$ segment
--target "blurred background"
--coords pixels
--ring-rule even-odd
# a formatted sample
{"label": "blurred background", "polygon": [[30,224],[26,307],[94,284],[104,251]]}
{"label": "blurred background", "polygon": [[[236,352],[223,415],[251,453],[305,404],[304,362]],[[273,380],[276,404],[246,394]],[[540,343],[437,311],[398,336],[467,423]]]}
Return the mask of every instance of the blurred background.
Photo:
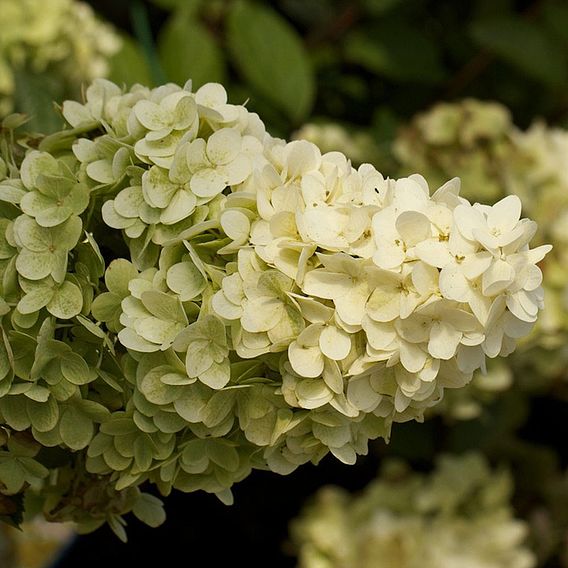
{"label": "blurred background", "polygon": [[[123,545],[106,529],[77,538],[70,527],[48,527],[27,519],[21,531],[4,526],[0,543],[1,568],[121,566],[127,562],[143,567],[171,561],[179,554],[188,564],[215,566],[228,561],[251,567],[353,568],[568,567],[568,371],[568,3],[564,0],[280,0],[276,1],[246,0],[0,0],[0,114],[23,112],[31,117],[27,129],[47,133],[63,126],[56,108],[67,98],[78,98],[91,79],[104,76],[121,85],[183,83],[191,78],[194,89],[211,81],[225,84],[231,101],[258,113],[274,136],[310,139],[325,151],[342,150],[356,165],[371,161],[385,176],[398,177],[419,171],[433,189],[454,176],[462,178],[462,193],[471,200],[493,203],[511,192],[522,197],[525,215],[540,223],[536,241],[555,245],[543,267],[547,308],[533,332],[508,359],[497,362],[465,388],[449,394],[424,423],[396,424],[390,443],[376,442],[354,467],[326,458],[317,466],[305,466],[286,478],[258,471],[235,487],[235,505],[227,508],[208,494],[171,495],[165,502],[169,520],[159,529],[142,528],[133,518],[128,526],[129,544]],[[373,546],[358,546],[361,533]],[[435,547],[447,552],[432,557]],[[406,543],[407,534],[419,535]]]}

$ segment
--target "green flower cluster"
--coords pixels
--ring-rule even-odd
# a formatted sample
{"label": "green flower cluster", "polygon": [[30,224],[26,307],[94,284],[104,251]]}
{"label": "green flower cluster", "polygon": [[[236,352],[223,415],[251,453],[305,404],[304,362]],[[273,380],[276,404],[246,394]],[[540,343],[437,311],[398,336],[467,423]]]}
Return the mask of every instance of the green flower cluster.
{"label": "green flower cluster", "polygon": [[506,390],[516,379],[522,388],[537,390],[563,380],[568,374],[568,354],[562,347],[568,342],[568,254],[566,228],[568,221],[568,131],[547,126],[542,120],[536,120],[525,131],[514,125],[507,109],[498,103],[466,99],[461,101],[438,103],[429,110],[418,115],[405,127],[401,128],[393,145],[393,152],[399,162],[398,171],[400,175],[420,170],[428,181],[435,184],[451,175],[458,175],[462,180],[465,194],[472,200],[496,201],[510,194],[521,196],[525,212],[537,222],[539,227],[534,239],[541,243],[552,243],[554,247],[543,266],[546,306],[532,332],[520,342],[517,351],[508,359],[506,367],[497,361],[492,364],[488,375],[477,374],[471,384],[460,390],[448,391],[444,401],[433,410],[458,418],[470,418],[480,413],[484,403],[493,400],[498,392]]}
{"label": "green flower cluster", "polygon": [[340,488],[331,486],[320,489],[291,523],[290,534],[301,568],[453,568],[457,566],[472,568],[495,568],[502,567],[529,568],[536,565],[535,557],[524,544],[528,531],[527,523],[514,518],[510,502],[512,485],[509,473],[504,469],[492,471],[482,455],[473,453],[460,456],[443,455],[439,457],[435,469],[429,475],[414,472],[401,462],[390,461],[385,464],[380,475],[358,494],[353,495]]}
{"label": "green flower cluster", "polygon": [[539,263],[550,248],[528,249],[535,223],[520,217],[520,201],[514,197],[491,207],[472,206],[458,195],[459,184],[452,180],[431,196],[422,176],[387,181],[370,163],[355,169],[340,152],[323,153],[307,141],[286,142],[268,135],[260,118],[241,105],[229,104],[223,85],[209,83],[196,90],[168,83],[152,90],[138,84],[127,90],[100,78],[86,89],[84,102],[65,101],[61,112],[70,127],[44,138],[17,137],[11,127],[17,118],[5,118],[0,138],[0,428],[4,434],[6,465],[0,465],[0,494],[15,500],[28,489],[39,494],[46,519],[77,522],[80,530],[91,530],[106,521],[124,539],[124,514],[130,511],[152,526],[164,520],[159,502],[138,489],[149,482],[164,496],[173,490],[213,492],[225,503],[232,503],[231,487],[257,468],[285,474],[308,462],[317,463],[329,452],[347,464],[366,453],[369,439],[388,438],[393,423],[425,417],[423,412],[440,401],[445,389],[462,387],[486,359],[508,354],[533,325],[543,304]]}
{"label": "green flower cluster", "polygon": [[74,0],[0,0],[0,101],[0,115],[10,112],[13,106],[12,97],[16,88],[18,72],[23,69],[35,72],[48,71],[73,87],[72,92],[77,91],[82,82],[106,75],[108,70],[108,58],[119,50],[122,42],[110,26],[97,19],[91,7],[86,3]]}

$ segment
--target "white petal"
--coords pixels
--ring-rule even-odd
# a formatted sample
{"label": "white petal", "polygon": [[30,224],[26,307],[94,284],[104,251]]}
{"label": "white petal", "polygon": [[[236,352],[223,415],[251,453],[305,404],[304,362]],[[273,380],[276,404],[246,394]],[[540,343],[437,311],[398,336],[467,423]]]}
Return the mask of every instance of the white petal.
{"label": "white petal", "polygon": [[433,324],[430,335],[430,339],[428,345],[428,350],[432,357],[438,359],[449,360],[454,356],[463,334],[457,330],[451,325],[445,322],[441,321]]}
{"label": "white petal", "polygon": [[508,232],[512,230],[518,222],[520,218],[522,206],[521,202],[518,196],[514,195],[509,195],[493,205],[490,210],[487,217],[487,224],[490,229],[497,228],[502,233]]}
{"label": "white petal", "polygon": [[324,367],[324,358],[318,346],[308,347],[304,345],[300,345],[298,341],[293,341],[288,348],[288,357],[293,370],[302,377],[312,378],[319,377],[323,371]]}
{"label": "white petal", "polygon": [[319,346],[323,354],[333,360],[340,361],[347,357],[351,349],[351,342],[350,335],[334,326],[326,326],[321,333],[319,341]]}
{"label": "white petal", "polygon": [[358,378],[356,377],[350,380],[347,387],[347,397],[349,402],[358,409],[365,412],[372,412],[382,399],[382,396],[375,391],[372,387],[368,376]]}
{"label": "white petal", "polygon": [[461,269],[465,276],[470,280],[477,278],[487,270],[491,264],[492,258],[492,254],[486,251],[472,254],[465,256],[465,257],[461,264]]}
{"label": "white petal", "polygon": [[415,373],[421,370],[424,366],[426,362],[427,356],[426,352],[417,345],[406,341],[400,341],[400,360],[405,369],[411,373]]}
{"label": "white petal", "polygon": [[385,269],[394,269],[400,266],[405,261],[405,254],[401,244],[397,244],[393,242],[380,239],[376,240],[377,249],[373,256],[373,262],[379,267]]}
{"label": "white petal", "polygon": [[467,302],[470,295],[471,288],[469,282],[464,275],[457,264],[450,264],[443,268],[440,274],[439,283],[440,291],[445,298],[462,302]]}
{"label": "white petal", "polygon": [[483,274],[482,279],[482,293],[486,296],[493,296],[502,292],[513,282],[515,275],[514,270],[510,264],[503,260],[497,258]]}
{"label": "white petal", "polygon": [[410,246],[413,246],[431,236],[431,225],[429,219],[422,213],[415,211],[404,211],[397,217],[395,225],[397,230],[405,243]]}
{"label": "white petal", "polygon": [[476,229],[486,229],[487,224],[483,213],[470,205],[461,204],[454,211],[454,216],[455,222],[460,233],[468,240],[476,240],[472,232]]}
{"label": "white petal", "polygon": [[416,256],[425,263],[433,267],[442,268],[448,264],[451,260],[452,256],[450,253],[447,241],[440,241],[432,239],[429,239],[417,244],[414,251]]}

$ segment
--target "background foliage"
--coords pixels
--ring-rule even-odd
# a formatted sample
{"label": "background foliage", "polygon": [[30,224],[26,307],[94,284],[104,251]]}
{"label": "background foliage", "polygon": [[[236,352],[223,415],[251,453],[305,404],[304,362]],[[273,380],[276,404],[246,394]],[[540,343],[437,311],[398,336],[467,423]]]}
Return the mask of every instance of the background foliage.
{"label": "background foliage", "polygon": [[[562,0],[515,1],[511,0],[286,0],[163,0],[118,2],[110,0],[89,1],[100,16],[117,27],[125,40],[121,51],[111,58],[109,78],[117,83],[157,85],[169,81],[182,84],[191,76],[196,88],[211,80],[225,84],[231,100],[259,113],[271,132],[290,139],[306,122],[342,124],[353,136],[364,135],[365,154],[385,175],[397,173],[391,146],[401,127],[436,103],[473,97],[506,105],[515,124],[524,129],[539,117],[552,126],[568,128],[568,4]],[[285,479],[257,473],[235,490],[236,503],[229,511],[206,495],[188,495],[170,502],[166,526],[148,531],[132,521],[131,545],[121,553],[104,551],[110,535],[103,530],[77,542],[69,554],[69,566],[78,561],[87,567],[91,553],[97,550],[97,564],[118,565],[120,554],[141,565],[150,565],[150,538],[168,560],[188,533],[192,535],[192,556],[206,556],[212,564],[237,558],[254,567],[269,559],[272,566],[293,566],[293,556],[285,547],[288,523],[308,496],[322,484],[335,483],[351,490],[360,489],[375,475],[383,456],[406,457],[417,469],[427,469],[438,452],[478,449],[494,460],[505,459],[513,468],[516,490],[514,503],[518,514],[532,522],[531,540],[542,567],[568,566],[565,535],[568,527],[568,483],[564,474],[568,463],[568,451],[563,434],[568,403],[566,368],[553,368],[552,379],[543,382],[530,355],[514,364],[515,387],[487,402],[479,416],[463,422],[436,415],[424,424],[408,423],[398,427],[390,444],[376,443],[369,456],[350,469],[328,459],[318,468],[307,467]],[[61,101],[65,96],[51,78],[42,88],[24,88],[15,93],[18,110],[41,109],[51,112],[51,100]],[[212,547],[215,535],[222,534],[225,547]],[[547,353],[538,353],[538,360],[546,363]]]}

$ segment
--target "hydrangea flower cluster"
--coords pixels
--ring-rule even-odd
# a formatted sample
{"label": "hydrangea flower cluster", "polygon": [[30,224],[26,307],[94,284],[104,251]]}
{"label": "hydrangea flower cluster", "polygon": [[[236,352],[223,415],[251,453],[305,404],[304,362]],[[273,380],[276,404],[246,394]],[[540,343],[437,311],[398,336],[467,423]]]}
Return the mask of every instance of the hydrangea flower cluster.
{"label": "hydrangea flower cluster", "polygon": [[[517,195],[522,199],[524,210],[540,225],[535,237],[535,243],[551,242],[556,246],[544,265],[545,275],[546,308],[532,332],[521,342],[518,351],[508,362],[515,375],[530,375],[530,381],[524,381],[527,388],[539,388],[567,374],[568,362],[565,351],[559,348],[568,340],[568,274],[566,270],[566,224],[568,220],[568,131],[550,127],[538,119],[525,131],[512,124],[508,109],[497,103],[468,99],[453,103],[441,103],[416,116],[410,124],[402,129],[394,145],[394,152],[400,163],[399,173],[421,171],[428,180],[434,182],[445,179],[449,172],[461,178],[469,197],[494,202],[508,195]],[[453,392],[435,409],[457,417],[470,417],[480,412],[483,401],[489,400],[512,383],[506,369],[492,365],[495,369],[494,380],[478,375],[468,387]]]}
{"label": "hydrangea flower cluster", "polygon": [[320,489],[291,523],[290,534],[301,568],[337,568],[341,567],[376,568],[453,568],[460,565],[475,568],[490,568],[507,567],[530,568],[536,566],[536,559],[525,543],[529,528],[525,522],[515,518],[510,503],[512,491],[511,477],[506,469],[492,470],[482,455],[473,453],[460,456],[442,455],[437,461],[435,469],[428,475],[414,472],[401,462],[391,461],[386,463],[380,475],[358,494],[353,495],[338,487],[331,486]]}
{"label": "hydrangea flower cluster", "polygon": [[96,18],[89,4],[74,0],[0,0],[0,27],[2,31],[0,38],[0,116],[12,110],[12,98],[16,85],[15,75],[19,69],[25,68],[36,72],[51,71],[63,82],[69,82],[74,91],[78,91],[80,84],[108,74],[108,58],[120,50],[121,40],[112,27]]}
{"label": "hydrangea flower cluster", "polygon": [[503,196],[503,164],[510,150],[510,138],[513,126],[509,110],[500,103],[468,98],[457,102],[443,102],[435,104],[432,108],[415,116],[411,122],[400,129],[393,145],[393,153],[400,165],[400,173],[419,171],[432,183],[443,183],[449,176],[458,175],[463,183],[465,195],[468,199],[494,202]]}
{"label": "hydrangea flower cluster", "polygon": [[459,195],[459,180],[453,179],[432,193],[422,175],[387,180],[369,163],[355,169],[341,152],[323,153],[307,140],[284,141],[268,134],[260,118],[243,106],[230,104],[223,86],[209,83],[196,90],[169,84],[151,90],[138,84],[127,91],[101,78],[87,88],[84,102],[66,101],[61,110],[70,128],[42,139],[4,145],[0,176],[0,421],[5,437],[0,477],[4,495],[17,495],[29,486],[44,494],[44,515],[53,520],[72,519],[87,531],[106,521],[123,537],[123,514],[129,510],[153,525],[164,518],[155,498],[140,491],[142,483],[153,483],[160,492],[205,490],[231,503],[231,486],[257,468],[285,474],[308,462],[317,463],[329,452],[349,465],[366,452],[369,439],[388,438],[393,422],[423,419],[424,412],[444,398],[444,390],[464,386],[488,359],[513,352],[516,340],[530,331],[544,302],[538,264],[551,247],[529,248],[537,224],[521,217],[521,201],[512,195],[492,206],[470,203]]}

